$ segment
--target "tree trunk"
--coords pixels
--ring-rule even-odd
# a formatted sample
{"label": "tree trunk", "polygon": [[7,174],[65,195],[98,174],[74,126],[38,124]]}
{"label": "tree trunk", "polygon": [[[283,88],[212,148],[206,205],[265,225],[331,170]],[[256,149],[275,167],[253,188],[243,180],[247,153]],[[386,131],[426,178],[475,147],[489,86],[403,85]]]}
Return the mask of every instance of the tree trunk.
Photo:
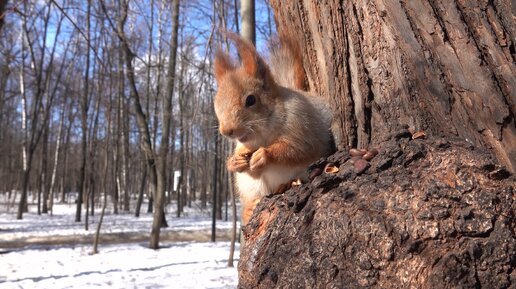
{"label": "tree trunk", "polygon": [[255,0],[241,0],[241,9],[242,27],[241,34],[243,38],[248,40],[252,42],[252,43],[256,43],[255,14]]}
{"label": "tree trunk", "polygon": [[[88,147],[88,153],[89,163],[88,176],[89,180],[85,198],[86,202],[85,215],[85,230],[89,230],[88,218],[89,214],[94,215],[94,203],[96,187],[96,178],[95,171],[97,148],[97,134],[99,122],[99,112],[100,108],[101,98],[97,97],[93,113],[94,114],[94,118],[90,128],[87,130],[91,132],[90,133]],[[102,86],[98,86],[98,95],[102,89]],[[91,210],[91,213],[88,211]]]}
{"label": "tree trunk", "polygon": [[66,196],[68,192],[67,188],[68,186],[68,175],[69,173],[67,169],[68,167],[68,150],[72,133],[71,131],[73,122],[74,122],[75,116],[72,108],[75,102],[72,100],[69,107],[68,121],[68,125],[66,131],[66,135],[63,147],[63,164],[62,168],[61,187],[61,198],[60,203],[66,203]]}
{"label": "tree trunk", "polygon": [[[22,183],[22,187],[18,209],[17,214],[17,219],[20,220],[23,218],[23,214],[26,210],[27,206],[27,192],[29,177],[30,175],[28,161],[28,142],[27,119],[27,98],[25,90],[25,64],[23,60],[20,65],[19,80],[21,101],[21,111],[22,141],[22,145],[21,149],[22,155],[22,178],[21,176]],[[21,54],[23,58],[25,51],[25,32],[24,30],[20,33],[22,34],[20,38]],[[22,17],[22,26],[25,26],[25,17]]]}
{"label": "tree trunk", "polygon": [[203,170],[202,175],[202,182],[200,195],[201,209],[204,209],[203,210],[207,208],[207,196],[208,184],[209,176],[208,171],[209,173],[208,166],[209,168],[208,161],[208,149],[207,151],[208,143],[204,141],[203,162],[203,163],[208,165],[201,170]]}
{"label": "tree trunk", "polygon": [[81,214],[83,199],[85,195],[86,185],[86,167],[87,159],[88,125],[89,97],[89,83],[90,61],[89,53],[90,41],[90,23],[91,1],[88,1],[87,8],[86,22],[87,44],[87,55],[85,58],[86,63],[85,67],[84,82],[84,86],[80,104],[81,118],[81,156],[78,191],[77,203],[75,221],[77,222],[81,222]]}
{"label": "tree trunk", "polygon": [[[309,89],[326,97],[334,111],[333,130],[340,152],[311,166],[312,181],[281,194],[265,197],[256,208],[250,222],[244,229],[245,243],[239,264],[239,288],[511,288],[515,286],[516,228],[515,177],[510,174],[516,169],[516,144],[514,112],[516,100],[516,34],[510,1],[419,0],[415,1],[380,0],[374,1],[271,1],[279,33],[300,37]],[[377,147],[381,153],[370,161],[351,159],[347,152],[352,147]],[[337,173],[324,173],[326,165],[338,168]]]}
{"label": "tree trunk", "polygon": [[143,201],[144,194],[147,182],[147,168],[145,163],[143,163],[142,170],[142,176],[136,204],[135,213],[135,217],[139,217],[140,215],[141,206]]}
{"label": "tree trunk", "polygon": [[305,68],[311,89],[327,97],[334,108],[334,132],[339,148],[364,147],[377,142],[399,124],[408,124],[413,131],[422,130],[458,136],[471,142],[478,146],[490,149],[502,163],[512,171],[516,170],[516,129],[514,117],[516,102],[516,29],[513,16],[516,4],[510,1],[422,0],[415,1],[381,0],[372,2],[358,1],[324,1],[316,4],[315,0],[295,1],[277,1],[271,1],[279,31],[301,36],[302,49],[306,60]]}
{"label": "tree trunk", "polygon": [[120,109],[121,109],[121,117],[120,115],[122,121],[121,126],[121,168],[121,177],[123,192],[123,212],[129,212],[130,208],[130,201],[129,178],[129,159],[130,154],[129,149],[129,125],[130,121],[128,115],[126,101],[124,97],[120,100],[122,101]]}
{"label": "tree trunk", "polygon": [[40,213],[39,206],[41,204],[41,213],[48,214],[48,201],[50,188],[49,177],[48,170],[49,172],[48,158],[49,152],[48,154],[49,131],[49,127],[50,123],[48,121],[44,126],[42,149],[41,168],[42,168],[40,176],[41,182],[40,191],[42,194],[42,200],[38,198],[38,214]]}
{"label": "tree trunk", "polygon": [[219,194],[218,189],[218,182],[219,184],[218,177],[218,171],[220,159],[218,154],[220,143],[220,138],[217,131],[214,132],[215,135],[214,138],[215,145],[214,164],[213,162],[214,167],[213,171],[214,171],[212,178],[212,188],[211,192],[212,196],[212,222],[211,239],[212,243],[216,241],[216,231],[217,209],[218,211],[217,204],[217,195]]}
{"label": "tree trunk", "polygon": [[171,44],[167,80],[167,90],[163,98],[162,105],[162,137],[160,145],[156,171],[157,173],[157,187],[152,227],[149,247],[152,249],[159,249],[159,244],[160,228],[168,226],[166,222],[164,210],[165,206],[166,172],[167,157],[170,143],[170,128],[172,109],[172,100],[174,92],[175,78],[176,59],[178,47],[179,8],[179,0],[174,0],[172,4],[173,8],[172,13],[173,24],[171,38]]}
{"label": "tree trunk", "polygon": [[6,14],[5,8],[8,2],[7,0],[4,0],[0,1],[0,32],[4,23],[4,19]]}
{"label": "tree trunk", "polygon": [[231,230],[230,251],[228,259],[228,267],[234,267],[233,260],[234,262],[234,255],[235,247],[237,236],[237,215],[236,200],[237,196],[233,185],[233,179],[232,174],[229,174],[229,191],[231,199],[232,226]]}
{"label": "tree trunk", "polygon": [[[104,191],[104,195],[100,217],[97,226],[94,239],[92,253],[97,255],[98,251],[98,246],[100,239],[100,232],[104,217],[107,204],[108,193],[110,185],[108,185],[113,183],[108,181],[108,176],[110,160],[109,154],[107,153],[111,145],[111,135],[110,131],[111,123],[111,107],[108,108],[106,119],[107,117],[106,132],[107,132],[105,144],[105,150],[106,152],[104,156],[104,166],[103,177]],[[111,104],[111,98],[110,101]]]}
{"label": "tree trunk", "polygon": [[50,211],[50,214],[53,215],[53,207],[55,195],[54,193],[55,189],[55,185],[57,173],[57,169],[59,164],[61,145],[63,137],[63,129],[65,117],[66,106],[67,98],[67,94],[65,94],[64,97],[61,111],[60,115],[59,126],[56,138],[56,145],[54,154],[52,171],[49,192],[50,190],[49,202],[48,206]]}

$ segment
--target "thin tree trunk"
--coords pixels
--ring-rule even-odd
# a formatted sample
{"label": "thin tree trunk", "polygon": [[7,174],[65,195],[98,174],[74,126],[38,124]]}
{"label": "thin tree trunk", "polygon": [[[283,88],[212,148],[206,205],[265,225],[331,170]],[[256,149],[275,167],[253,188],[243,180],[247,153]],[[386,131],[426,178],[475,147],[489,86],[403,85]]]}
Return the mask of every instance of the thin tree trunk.
{"label": "thin tree trunk", "polygon": [[70,142],[72,125],[74,118],[73,110],[70,108],[73,106],[74,102],[72,99],[69,110],[68,123],[68,124],[66,132],[66,136],[63,148],[63,164],[62,168],[61,187],[61,198],[60,202],[65,204],[66,200],[67,193],[67,189],[68,181],[67,183],[68,175],[68,150]]}
{"label": "thin tree trunk", "polygon": [[112,190],[112,195],[111,199],[113,207],[113,213],[118,215],[119,198],[120,194],[119,162],[120,157],[119,148],[120,147],[118,142],[120,138],[119,137],[119,132],[116,128],[116,123],[121,123],[118,118],[116,122],[112,122],[111,131],[112,129],[111,133],[114,137],[116,134],[116,139],[113,140],[113,144],[115,147],[115,153],[112,154],[113,160],[113,182],[114,182]]}
{"label": "thin tree trunk", "polygon": [[255,0],[241,0],[241,13],[242,23],[241,34],[243,38],[248,40],[252,42],[253,44],[256,43],[255,14]]}
{"label": "thin tree trunk", "polygon": [[112,200],[115,213],[118,213],[120,197],[124,198],[123,191],[125,186],[122,184],[124,181],[124,170],[123,157],[124,149],[122,148],[124,140],[124,133],[125,126],[123,116],[125,92],[126,86],[124,69],[129,69],[124,67],[125,57],[124,46],[121,42],[118,51],[118,61],[117,63],[118,67],[117,90],[117,106],[116,121],[113,125],[117,128],[114,141],[116,145],[114,157],[115,159],[115,174],[116,196]]}
{"label": "thin tree trunk", "polygon": [[181,208],[182,208],[181,202],[182,200],[181,195],[181,191],[183,180],[183,175],[180,173],[178,180],[176,192],[177,192],[177,204],[176,217],[179,218],[181,217],[181,212],[182,212]]}
{"label": "thin tree trunk", "polygon": [[39,206],[41,205],[41,209],[41,213],[46,214],[48,213],[48,208],[49,186],[49,180],[48,173],[49,169],[48,162],[48,157],[49,127],[49,122],[43,126],[45,126],[44,130],[43,135],[41,166],[42,170],[40,175],[41,183],[40,191],[42,194],[42,200],[38,195],[38,215],[40,212]]}
{"label": "thin tree trunk", "polygon": [[[98,246],[100,238],[100,232],[107,205],[108,194],[109,188],[109,184],[112,182],[108,182],[108,169],[110,161],[109,154],[108,152],[111,145],[111,135],[110,131],[111,121],[111,107],[109,107],[107,111],[107,119],[106,132],[107,132],[105,144],[104,169],[103,179],[104,189],[104,196],[103,203],[99,220],[96,230],[93,246],[93,254],[98,253]],[[110,101],[111,104],[111,98]]]}
{"label": "thin tree trunk", "polygon": [[231,202],[232,224],[231,234],[230,251],[228,259],[228,267],[234,267],[233,260],[234,262],[234,256],[235,246],[237,235],[237,219],[236,196],[233,184],[232,174],[228,174],[229,192],[230,192]]}
{"label": "thin tree trunk", "polygon": [[[152,92],[151,77],[151,73],[153,70],[152,62],[153,50],[153,41],[154,37],[153,33],[154,25],[154,10],[152,9],[151,13],[149,37],[148,39],[149,43],[149,49],[147,61],[148,65],[147,71],[146,108],[147,113],[150,113],[150,105]],[[165,1],[162,1],[158,13],[158,61],[157,65],[160,69],[157,69],[157,92],[155,97],[157,98],[160,92],[161,74],[161,67],[162,51],[161,47],[162,33],[162,13],[164,9]],[[140,186],[135,210],[135,217],[139,217],[145,191],[148,171],[144,164]],[[153,197],[150,193],[148,197],[149,201],[147,209],[147,213],[151,213],[153,206]],[[152,140],[154,147],[156,147],[157,121],[154,121],[154,128]],[[154,7],[154,0],[151,0],[151,7]],[[157,113],[153,116],[157,118]]]}
{"label": "thin tree trunk", "polygon": [[63,129],[65,117],[66,105],[67,99],[67,95],[65,92],[62,107],[60,117],[58,132],[57,131],[56,146],[54,156],[54,163],[52,171],[50,186],[49,207],[50,215],[53,215],[54,194],[57,171],[58,166],[62,140],[63,136]]}
{"label": "thin tree trunk", "polygon": [[93,249],[93,254],[97,254],[98,252],[98,246],[100,239],[100,232],[104,217],[106,208],[107,207],[108,189],[107,183],[108,164],[107,160],[109,159],[108,154],[106,154],[106,161],[104,173],[104,182],[105,186],[104,191],[104,196],[100,217],[97,226],[94,240]]}
{"label": "thin tree trunk", "polygon": [[[91,134],[89,138],[88,151],[90,161],[89,162],[89,170],[88,174],[89,178],[89,183],[87,193],[85,199],[86,199],[85,218],[85,230],[89,229],[88,219],[90,206],[91,208],[91,214],[93,217],[94,207],[94,201],[96,181],[95,182],[96,176],[94,170],[96,162],[95,161],[96,157],[97,145],[97,138],[96,138],[98,126],[101,97],[97,97],[96,104],[95,102],[94,119],[92,125],[91,123],[92,128],[88,131],[91,131]],[[100,95],[102,85],[99,85],[97,93]]]}
{"label": "thin tree trunk", "polygon": [[186,100],[184,84],[185,84],[185,60],[183,59],[180,66],[180,75],[178,91],[179,91],[179,124],[180,134],[179,138],[180,148],[179,154],[180,154],[179,164],[180,168],[180,179],[178,183],[177,216],[179,218],[182,212],[185,205],[184,200],[184,195],[186,194],[188,178],[187,174],[186,163],[186,146],[185,141],[186,135],[185,120]]}
{"label": "thin tree trunk", "polygon": [[[39,166],[39,171],[37,171],[36,190],[36,202],[37,214],[41,216],[41,198],[43,190],[44,178],[44,170],[47,168],[44,168],[44,164],[43,159],[44,154],[42,152],[40,155],[40,159],[39,163],[40,167]],[[42,148],[42,151],[44,151],[44,148]],[[43,143],[43,147],[45,146]]]}
{"label": "thin tree trunk", "polygon": [[[236,244],[237,234],[237,215],[236,200],[237,196],[236,191],[234,187],[234,174],[229,172],[229,178],[230,178],[229,182],[230,188],[231,203],[232,217],[231,239],[230,248],[230,254],[228,260],[228,267],[233,267],[234,252]],[[240,34],[238,23],[238,11],[237,0],[235,0],[234,3],[235,7],[234,8],[234,15],[236,28],[236,32]],[[233,146],[229,149],[233,150]]]}
{"label": "thin tree trunk", "polygon": [[89,54],[90,48],[90,24],[91,4],[91,0],[88,0],[86,19],[86,33],[87,51],[85,68],[84,73],[84,86],[81,101],[81,127],[82,131],[81,144],[81,157],[79,177],[77,204],[75,220],[77,222],[81,221],[82,204],[86,188],[86,170],[87,156],[88,126],[87,124],[88,120],[89,100],[89,82],[90,60]]}
{"label": "thin tree trunk", "polygon": [[128,213],[130,204],[129,187],[129,162],[128,158],[129,154],[129,122],[125,99],[122,93],[120,101],[120,115],[122,122],[119,124],[121,128],[120,133],[121,131],[121,177],[123,197],[123,211]]}
{"label": "thin tree trunk", "polygon": [[136,204],[135,213],[135,217],[139,217],[140,215],[141,206],[142,204],[145,190],[147,181],[147,169],[146,164],[143,164],[142,173],[141,183],[140,185],[139,192]]}
{"label": "thin tree trunk", "polygon": [[174,92],[175,78],[176,58],[178,46],[179,9],[179,0],[174,0],[172,4],[172,24],[171,43],[167,81],[167,87],[165,95],[163,99],[162,114],[162,136],[157,163],[157,189],[152,228],[150,239],[150,248],[155,249],[159,249],[159,242],[160,228],[166,225],[164,210],[166,182],[166,170],[167,156],[169,149],[170,128],[172,107],[172,100]]}
{"label": "thin tree trunk", "polygon": [[[19,204],[17,215],[17,219],[22,219],[23,212],[26,210],[27,202],[27,189],[29,173],[28,170],[29,169],[28,162],[28,143],[27,120],[27,100],[25,90],[25,68],[24,61],[21,61],[19,80],[21,100],[22,128],[22,132],[23,138],[22,143],[22,187]],[[21,46],[20,44],[22,59],[24,58],[25,52],[25,30],[22,26],[20,38]],[[21,25],[25,27],[25,17],[22,17],[23,24]]]}
{"label": "thin tree trunk", "polygon": [[216,241],[216,231],[217,209],[218,211],[217,205],[219,176],[219,161],[220,161],[218,156],[220,139],[217,131],[215,131],[215,145],[214,164],[213,162],[214,169],[212,185],[212,218],[211,237],[211,241],[214,242]]}
{"label": "thin tree trunk", "polygon": [[207,165],[203,168],[203,181],[201,193],[200,192],[201,209],[206,209],[207,207],[207,193],[209,178],[209,173],[208,175],[209,170],[208,161],[208,143],[206,140],[204,143],[203,157],[203,161],[202,163]]}

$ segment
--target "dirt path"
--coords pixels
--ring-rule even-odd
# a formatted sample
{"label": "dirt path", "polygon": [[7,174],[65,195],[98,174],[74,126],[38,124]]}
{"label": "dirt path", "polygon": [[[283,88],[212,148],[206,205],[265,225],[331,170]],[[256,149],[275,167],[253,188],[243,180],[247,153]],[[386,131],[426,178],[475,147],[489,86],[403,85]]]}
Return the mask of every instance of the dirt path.
{"label": "dirt path", "polygon": [[[60,245],[93,244],[94,233],[90,235],[78,235],[44,236],[22,237],[9,240],[0,240],[0,253],[5,253],[10,251],[10,249],[17,249],[31,247],[43,247]],[[183,230],[162,232],[160,236],[161,242],[207,242],[211,241],[211,229],[205,229],[203,230]],[[119,233],[107,233],[101,234],[100,240],[100,244],[111,244],[132,243],[145,242],[149,240],[149,234],[140,232],[121,232]],[[216,236],[216,241],[230,241],[230,229],[217,229]]]}

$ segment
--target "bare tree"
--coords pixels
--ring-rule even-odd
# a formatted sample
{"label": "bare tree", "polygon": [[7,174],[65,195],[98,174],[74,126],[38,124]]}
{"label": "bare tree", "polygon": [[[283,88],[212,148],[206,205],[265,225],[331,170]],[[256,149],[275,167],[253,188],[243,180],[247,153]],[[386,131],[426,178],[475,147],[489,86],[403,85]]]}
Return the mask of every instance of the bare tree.
{"label": "bare tree", "polygon": [[91,10],[92,2],[89,0],[87,2],[86,29],[86,38],[85,40],[87,45],[86,49],[87,51],[85,59],[86,63],[84,73],[84,87],[82,92],[82,96],[80,104],[81,112],[81,153],[80,168],[78,190],[78,195],[76,201],[76,212],[75,221],[80,223],[81,219],[82,205],[85,193],[86,181],[87,150],[88,136],[88,126],[89,96],[89,87],[90,59],[89,54],[91,42],[90,41],[90,32]]}
{"label": "bare tree", "polygon": [[67,99],[67,95],[65,92],[62,102],[61,107],[61,111],[58,130],[56,140],[56,144],[53,161],[54,161],[51,178],[50,187],[50,191],[49,202],[48,206],[51,215],[53,214],[54,194],[57,172],[58,165],[60,157],[61,147],[63,136],[63,130],[65,118]]}
{"label": "bare tree", "polygon": [[55,35],[54,44],[47,59],[47,39],[47,35],[51,11],[51,4],[47,4],[43,19],[42,44],[36,52],[35,39],[32,39],[27,22],[27,15],[31,13],[28,11],[26,3],[23,4],[24,12],[22,16],[21,41],[22,39],[22,55],[24,54],[25,48],[28,49],[29,58],[31,63],[31,68],[35,78],[34,83],[35,88],[32,98],[30,111],[28,110],[27,101],[27,95],[25,91],[25,67],[23,58],[20,73],[20,90],[22,106],[22,129],[24,133],[23,158],[22,183],[22,187],[20,200],[18,208],[17,219],[22,219],[23,213],[26,209],[27,203],[27,195],[34,154],[42,136],[51,113],[51,109],[54,99],[55,93],[48,93],[48,86],[51,78],[56,48],[56,40],[59,35],[61,21],[59,21],[57,32]]}
{"label": "bare tree", "polygon": [[172,15],[173,24],[172,22],[171,44],[168,69],[166,93],[162,103],[162,135],[157,162],[157,171],[158,179],[153,222],[150,241],[150,247],[157,250],[159,247],[159,241],[160,229],[163,224],[164,216],[164,207],[166,183],[166,171],[167,155],[169,151],[170,126],[172,107],[172,99],[174,92],[175,78],[176,58],[178,46],[179,9],[179,0],[173,0]]}
{"label": "bare tree", "polygon": [[[111,107],[107,107],[107,114],[106,119],[107,117],[106,130],[107,134],[105,138],[105,142],[104,144],[106,152],[104,156],[104,171],[103,175],[104,181],[103,180],[104,187],[103,189],[104,193],[102,205],[101,214],[97,226],[92,250],[93,254],[98,253],[98,246],[100,239],[100,231],[102,226],[106,208],[107,206],[108,192],[110,189],[110,184],[112,183],[107,181],[108,175],[108,170],[110,162],[110,158],[107,152],[111,144],[111,135],[110,131],[111,123]],[[111,98],[109,102],[111,106]]]}

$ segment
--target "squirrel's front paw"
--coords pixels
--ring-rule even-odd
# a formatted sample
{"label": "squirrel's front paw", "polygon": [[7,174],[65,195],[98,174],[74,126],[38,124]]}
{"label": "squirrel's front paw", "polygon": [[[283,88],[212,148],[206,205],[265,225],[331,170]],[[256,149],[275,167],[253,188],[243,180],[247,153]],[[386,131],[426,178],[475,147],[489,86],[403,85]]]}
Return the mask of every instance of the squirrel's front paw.
{"label": "squirrel's front paw", "polygon": [[268,158],[266,149],[264,148],[259,148],[257,151],[252,154],[249,164],[249,168],[251,172],[260,172],[268,162]]}
{"label": "squirrel's front paw", "polygon": [[248,157],[244,155],[235,155],[228,158],[227,163],[227,167],[229,171],[234,172],[242,172],[249,169],[249,164],[250,162]]}

